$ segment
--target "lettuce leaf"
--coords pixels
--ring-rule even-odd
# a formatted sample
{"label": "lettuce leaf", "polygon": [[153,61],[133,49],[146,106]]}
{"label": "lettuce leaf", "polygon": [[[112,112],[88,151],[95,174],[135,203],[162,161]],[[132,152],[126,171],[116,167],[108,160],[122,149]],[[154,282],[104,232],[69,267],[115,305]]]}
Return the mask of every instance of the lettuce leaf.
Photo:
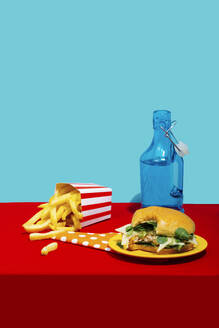
{"label": "lettuce leaf", "polygon": [[126,227],[126,232],[127,236],[131,236],[133,232],[133,227],[130,225]]}
{"label": "lettuce leaf", "polygon": [[134,244],[145,245],[154,246],[154,244],[150,242],[140,241],[138,241]]}
{"label": "lettuce leaf", "polygon": [[142,231],[151,231],[155,230],[156,226],[157,226],[157,222],[155,221],[148,221],[143,223],[136,225],[138,226],[133,227],[133,230],[137,232]]}
{"label": "lettuce leaf", "polygon": [[188,241],[191,237],[188,233],[184,228],[179,227],[179,228],[175,230],[175,238],[179,239],[183,241],[185,240]]}
{"label": "lettuce leaf", "polygon": [[162,244],[167,242],[168,238],[165,236],[158,236],[157,239],[158,244]]}
{"label": "lettuce leaf", "polygon": [[130,225],[126,227],[126,232],[128,232],[134,229],[133,228],[131,225]]}
{"label": "lettuce leaf", "polygon": [[117,241],[117,246],[118,246],[123,249],[123,245],[121,244],[121,240]]}

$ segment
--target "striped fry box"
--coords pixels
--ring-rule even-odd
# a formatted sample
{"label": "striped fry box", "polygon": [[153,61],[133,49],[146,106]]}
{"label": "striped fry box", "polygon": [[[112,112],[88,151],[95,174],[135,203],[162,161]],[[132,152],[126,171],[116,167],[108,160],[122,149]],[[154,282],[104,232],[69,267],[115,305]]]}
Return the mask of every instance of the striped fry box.
{"label": "striped fry box", "polygon": [[107,187],[102,186],[92,183],[57,183],[56,186],[56,190],[62,190],[68,192],[76,189],[80,193],[81,197],[81,209],[83,216],[81,223],[82,228],[83,227],[111,218],[112,193],[112,189]]}

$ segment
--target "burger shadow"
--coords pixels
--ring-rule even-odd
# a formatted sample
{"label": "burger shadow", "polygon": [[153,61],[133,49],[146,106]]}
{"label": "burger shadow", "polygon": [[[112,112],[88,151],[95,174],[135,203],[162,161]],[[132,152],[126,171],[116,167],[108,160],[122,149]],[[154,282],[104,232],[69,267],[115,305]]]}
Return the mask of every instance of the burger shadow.
{"label": "burger shadow", "polygon": [[200,253],[189,256],[188,256],[181,258],[163,258],[165,259],[158,258],[160,259],[152,258],[149,259],[145,258],[140,258],[129,256],[124,255],[117,253],[110,253],[110,257],[111,255],[113,258],[118,260],[118,259],[124,262],[137,264],[154,265],[154,266],[161,265],[169,265],[182,264],[189,263],[195,260],[197,260],[201,258],[206,254],[206,250],[205,250],[201,252]]}

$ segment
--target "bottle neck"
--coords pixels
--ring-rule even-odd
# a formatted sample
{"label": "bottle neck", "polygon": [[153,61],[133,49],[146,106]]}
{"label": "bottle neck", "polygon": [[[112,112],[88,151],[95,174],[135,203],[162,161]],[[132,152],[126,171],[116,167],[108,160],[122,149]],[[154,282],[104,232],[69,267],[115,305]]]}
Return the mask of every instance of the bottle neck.
{"label": "bottle neck", "polygon": [[174,157],[175,153],[174,147],[170,140],[166,137],[164,132],[160,127],[158,128],[154,128],[154,135],[151,143],[148,149],[143,153],[141,157],[141,161],[145,163],[150,163],[150,165],[163,165],[161,166],[167,165],[172,162]]}
{"label": "bottle neck", "polygon": [[154,134],[152,142],[152,146],[155,150],[156,148],[156,152],[160,153],[160,157],[164,157],[163,156],[169,159],[172,158],[173,152],[174,154],[174,149],[173,145],[170,141],[165,135],[164,131],[160,128],[155,128],[154,130]]}
{"label": "bottle neck", "polygon": [[154,133],[153,140],[154,142],[158,142],[159,141],[167,145],[171,144],[170,143],[170,140],[166,137],[164,131],[159,127],[158,127],[154,129]]}

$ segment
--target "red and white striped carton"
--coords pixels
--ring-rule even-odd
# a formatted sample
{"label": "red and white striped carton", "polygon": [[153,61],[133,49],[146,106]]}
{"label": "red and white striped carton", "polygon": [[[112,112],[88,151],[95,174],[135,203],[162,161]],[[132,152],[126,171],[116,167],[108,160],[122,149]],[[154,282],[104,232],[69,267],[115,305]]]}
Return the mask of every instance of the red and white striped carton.
{"label": "red and white striped carton", "polygon": [[112,193],[112,189],[107,187],[102,186],[92,183],[63,183],[59,184],[56,184],[56,189],[58,185],[66,186],[67,185],[71,186],[80,192],[81,198],[81,205],[83,218],[81,222],[81,226],[83,227],[111,218]]}

